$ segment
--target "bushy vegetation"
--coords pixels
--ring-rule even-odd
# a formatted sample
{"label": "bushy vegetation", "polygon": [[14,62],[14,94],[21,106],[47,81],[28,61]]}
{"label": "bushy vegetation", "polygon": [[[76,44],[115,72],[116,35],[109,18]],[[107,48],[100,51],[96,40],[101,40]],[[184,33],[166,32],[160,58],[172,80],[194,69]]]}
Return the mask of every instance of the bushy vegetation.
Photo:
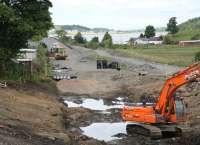
{"label": "bushy vegetation", "polygon": [[151,25],[150,25],[146,27],[145,32],[145,37],[150,38],[150,37],[154,37],[156,33],[156,32],[155,28]]}
{"label": "bushy vegetation", "polygon": [[200,51],[196,53],[195,56],[195,61],[200,61]]}
{"label": "bushy vegetation", "polygon": [[176,34],[179,30],[178,26],[177,25],[176,17],[171,17],[173,18],[170,18],[168,25],[167,23],[167,27],[166,31],[168,31],[170,35],[171,34]]}
{"label": "bushy vegetation", "polygon": [[101,43],[101,46],[105,48],[113,48],[113,44],[112,37],[108,32],[106,32]]}
{"label": "bushy vegetation", "polygon": [[60,41],[65,44],[70,43],[72,43],[73,42],[71,37],[67,36],[67,32],[63,29],[59,29],[61,30],[57,30],[56,32],[58,36],[59,41]]}
{"label": "bushy vegetation", "polygon": [[173,38],[175,41],[186,40],[199,40],[200,38],[200,17],[192,19],[191,19],[186,22],[181,24],[177,27],[179,27],[179,32],[173,36]]}
{"label": "bushy vegetation", "polygon": [[176,44],[178,42],[175,42],[172,35],[168,34],[169,35],[165,35],[163,38],[163,43],[168,45],[171,44]]}
{"label": "bushy vegetation", "polygon": [[37,56],[35,60],[34,59],[32,66],[33,64],[32,68],[33,66],[32,71],[33,71],[32,74],[32,80],[41,80],[45,79],[49,76],[51,72],[51,68],[48,62],[48,58],[47,53],[48,55],[48,50],[46,46],[44,45],[40,45],[37,50]]}
{"label": "bushy vegetation", "polygon": [[200,38],[200,33],[196,34],[194,34],[191,38],[191,40],[199,40]]}
{"label": "bushy vegetation", "polygon": [[77,43],[82,44],[86,43],[86,40],[85,40],[80,32],[78,32],[74,37],[74,41]]}
{"label": "bushy vegetation", "polygon": [[91,41],[87,43],[87,47],[90,48],[97,49],[99,46],[99,38],[98,37],[94,37],[94,39],[93,37]]}
{"label": "bushy vegetation", "polygon": [[[29,1],[19,0],[11,1],[5,0],[1,0],[0,3],[0,77],[7,77],[9,73],[10,74],[16,75],[14,67],[12,67],[12,63],[11,58],[15,58],[18,53],[20,48],[26,48],[27,46],[27,41],[33,38],[41,38],[45,36],[47,36],[47,31],[53,26],[50,15],[49,8],[53,6],[49,0],[39,0],[41,1],[33,0]],[[21,66],[20,64],[18,67],[20,71]]]}

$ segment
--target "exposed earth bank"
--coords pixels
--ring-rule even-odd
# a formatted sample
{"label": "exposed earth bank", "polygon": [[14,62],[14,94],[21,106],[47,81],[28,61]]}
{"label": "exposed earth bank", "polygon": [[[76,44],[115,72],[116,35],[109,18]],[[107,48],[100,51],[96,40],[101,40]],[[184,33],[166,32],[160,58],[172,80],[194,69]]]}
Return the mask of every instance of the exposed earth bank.
{"label": "exposed earth bank", "polygon": [[[10,87],[6,88],[0,88],[0,144],[3,145],[67,145],[74,145],[82,143],[87,145],[88,144],[98,144],[98,141],[85,137],[79,133],[74,133],[66,130],[67,122],[64,118],[65,118],[65,111],[68,108],[60,102],[56,96],[56,91],[54,92],[51,90],[55,90],[54,86],[50,87],[49,83],[40,86],[40,85],[32,83],[28,83],[21,86],[18,85],[16,86],[11,85]],[[52,93],[46,93],[50,91]]]}

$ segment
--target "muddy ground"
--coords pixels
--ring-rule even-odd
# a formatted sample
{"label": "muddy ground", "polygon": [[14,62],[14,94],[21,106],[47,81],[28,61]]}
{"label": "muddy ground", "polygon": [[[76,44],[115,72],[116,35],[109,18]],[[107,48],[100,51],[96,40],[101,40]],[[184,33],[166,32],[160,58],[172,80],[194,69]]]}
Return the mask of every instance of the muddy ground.
{"label": "muddy ground", "polygon": [[[104,99],[104,103],[114,100],[118,97],[126,98],[125,101],[133,103],[140,102],[144,96],[150,96],[150,98],[156,98],[162,88],[164,81],[175,73],[182,68],[166,65],[149,62],[142,60],[127,58],[119,55],[112,52],[107,52],[103,50],[89,50],[81,47],[73,46],[74,49],[69,51],[70,56],[67,64],[77,72],[79,78],[76,80],[64,80],[57,83],[58,88],[62,95],[69,98],[77,98],[75,102],[81,100],[81,98],[89,98]],[[123,145],[136,144],[157,144],[161,145],[174,144],[186,144],[191,145],[200,143],[198,139],[199,134],[198,129],[200,127],[198,122],[200,121],[198,104],[200,103],[200,89],[199,84],[195,83],[184,87],[179,90],[181,96],[185,97],[185,100],[188,105],[188,115],[187,122],[183,125],[193,129],[191,130],[196,132],[194,133],[188,133],[181,138],[165,139],[158,141],[153,141],[148,138],[140,137],[132,137],[121,134],[116,135],[118,136],[122,136],[122,140],[115,140],[107,142],[109,144]],[[96,111],[78,107],[80,108],[70,108],[66,111],[67,116],[66,120],[73,120],[69,127],[77,128],[81,126],[87,126],[92,123],[107,122],[111,123],[114,122],[122,122],[120,114],[121,109],[112,109],[111,114],[100,114]],[[102,56],[106,58],[111,61],[117,61],[121,64],[127,66],[120,71],[114,70],[97,70],[96,65],[95,56]]]}
{"label": "muddy ground", "polygon": [[[103,141],[84,135],[83,131],[79,127],[86,127],[94,123],[111,123],[122,122],[120,114],[121,108],[113,108],[102,111],[90,109],[83,106],[72,108],[66,103],[64,103],[65,100],[72,101],[80,105],[86,99],[97,99],[103,100],[104,105],[113,106],[113,101],[117,101],[117,98],[122,98],[124,102],[129,102],[133,103],[140,102],[145,95],[155,99],[158,95],[166,78],[181,68],[166,65],[158,64],[136,59],[132,59],[119,56],[114,53],[109,53],[103,50],[90,50],[85,48],[73,46],[73,49],[67,48],[70,57],[65,61],[52,61],[51,63],[57,67],[69,67],[73,70],[68,73],[71,75],[77,75],[79,79],[69,80],[64,80],[56,82],[43,82],[42,85],[31,83],[27,83],[23,85],[14,85],[8,84],[8,88],[0,88],[0,145],[54,145],[60,145],[64,144],[68,145],[76,145],[80,144],[85,145],[146,145],[180,145],[184,144],[189,145],[196,145],[200,144],[199,136],[200,120],[200,88],[198,84],[189,85],[179,91],[188,104],[188,120],[186,125],[194,131],[185,135],[181,138],[166,139],[158,141],[153,141],[148,138],[140,136],[129,136],[125,134],[116,134],[115,136],[122,138],[108,141]],[[102,56],[107,58],[111,61],[119,61],[124,67],[121,71],[113,70],[96,70],[96,56]]]}

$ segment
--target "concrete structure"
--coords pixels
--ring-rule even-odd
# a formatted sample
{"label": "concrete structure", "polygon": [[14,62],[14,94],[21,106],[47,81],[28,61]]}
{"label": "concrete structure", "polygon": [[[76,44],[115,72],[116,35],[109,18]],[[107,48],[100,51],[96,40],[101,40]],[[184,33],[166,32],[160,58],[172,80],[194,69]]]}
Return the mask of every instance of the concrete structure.
{"label": "concrete structure", "polygon": [[179,45],[182,46],[189,46],[196,45],[200,45],[200,40],[190,40],[186,41],[179,41]]}
{"label": "concrete structure", "polygon": [[153,37],[149,38],[148,42],[149,40],[149,44],[159,45],[163,44],[163,40],[159,37]]}
{"label": "concrete structure", "polygon": [[147,38],[139,38],[135,40],[134,43],[135,47],[137,45],[144,45],[149,44],[149,42]]}
{"label": "concrete structure", "polygon": [[37,57],[37,50],[35,49],[20,49],[20,57],[21,55],[22,59],[27,60],[31,60],[31,61]]}
{"label": "concrete structure", "polygon": [[159,45],[163,44],[163,42],[160,37],[153,37],[149,38],[139,38],[133,39],[135,47],[137,45],[147,45],[148,44]]}

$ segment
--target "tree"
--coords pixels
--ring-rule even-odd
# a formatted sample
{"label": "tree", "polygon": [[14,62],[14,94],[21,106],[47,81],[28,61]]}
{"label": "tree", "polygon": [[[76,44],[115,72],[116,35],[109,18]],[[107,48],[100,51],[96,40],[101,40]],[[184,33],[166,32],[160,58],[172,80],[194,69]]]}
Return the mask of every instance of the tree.
{"label": "tree", "polygon": [[112,40],[112,36],[107,32],[106,32],[101,43],[103,47],[110,48],[112,48],[113,44]]}
{"label": "tree", "polygon": [[74,37],[75,42],[80,43],[81,44],[82,42],[82,44],[86,42],[85,41],[81,33],[82,32],[78,32]]}
{"label": "tree", "polygon": [[134,38],[130,38],[128,42],[128,44],[130,47],[131,48],[135,47],[134,46],[135,40]]}
{"label": "tree", "polygon": [[195,60],[196,62],[200,61],[200,52],[197,52],[195,55]]}
{"label": "tree", "polygon": [[94,42],[99,43],[99,38],[97,37],[93,37],[95,38],[92,38],[91,42]]}
{"label": "tree", "polygon": [[27,43],[28,40],[33,38],[35,36],[47,36],[47,31],[53,26],[52,21],[49,10],[49,8],[53,6],[49,0],[39,0],[41,1],[35,0],[0,0],[0,53],[0,69],[5,69],[5,65],[4,62],[5,62],[11,58],[16,56],[20,48],[26,47]]}
{"label": "tree", "polygon": [[57,30],[56,33],[58,35],[59,39],[63,39],[67,34],[67,32],[63,29],[59,30]]}
{"label": "tree", "polygon": [[176,34],[179,30],[178,26],[177,25],[176,17],[171,17],[173,18],[170,18],[168,25],[167,23],[167,27],[166,31],[167,31],[171,34]]}
{"label": "tree", "polygon": [[67,32],[63,29],[59,29],[61,30],[57,30],[56,33],[57,34],[60,41],[65,44],[66,43],[72,42],[71,41],[71,37],[67,36]]}
{"label": "tree", "polygon": [[154,27],[150,25],[146,27],[145,32],[145,36],[148,38],[156,36],[155,35],[155,31],[156,31]]}
{"label": "tree", "polygon": [[99,38],[97,37],[96,37],[92,38],[92,39],[87,45],[87,47],[91,48],[96,49],[99,47]]}
{"label": "tree", "polygon": [[143,33],[141,33],[139,37],[140,38],[144,38],[145,37]]}
{"label": "tree", "polygon": [[200,34],[196,34],[192,36],[191,39],[192,40],[199,40],[200,38]]}

